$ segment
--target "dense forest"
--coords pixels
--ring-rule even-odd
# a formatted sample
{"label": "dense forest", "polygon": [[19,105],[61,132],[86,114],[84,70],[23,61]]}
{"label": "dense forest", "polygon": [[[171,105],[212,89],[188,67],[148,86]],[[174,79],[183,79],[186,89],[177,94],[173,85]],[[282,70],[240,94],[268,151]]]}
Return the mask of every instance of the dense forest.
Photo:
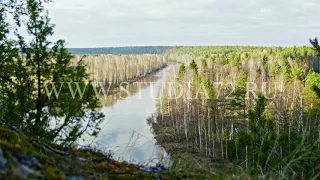
{"label": "dense forest", "polygon": [[[171,153],[180,157],[188,153],[190,157],[203,157],[199,166],[216,167],[216,162],[227,165],[248,169],[249,174],[271,178],[313,178],[318,177],[318,170],[313,168],[319,164],[320,132],[319,106],[320,98],[314,90],[320,88],[320,76],[313,71],[313,60],[317,59],[314,50],[310,47],[235,47],[225,46],[223,47],[184,47],[173,49],[169,52],[171,57],[175,55],[185,55],[180,60],[181,65],[173,69],[167,84],[162,88],[158,108],[158,117],[153,126],[159,141]],[[319,48],[317,38],[313,42],[315,49]],[[194,169],[196,165],[191,163],[189,168]],[[178,147],[173,145],[179,143]]]}
{"label": "dense forest", "polygon": [[87,66],[87,71],[90,75],[90,79],[96,82],[103,83],[106,85],[112,84],[113,85],[118,85],[122,82],[127,82],[136,78],[143,77],[150,73],[155,71],[165,66],[168,61],[166,56],[162,55],[156,55],[146,54],[144,55],[102,55],[74,56],[72,61],[76,62],[83,61]]}
{"label": "dense forest", "polygon": [[[16,1],[10,0],[0,2],[0,178],[69,179],[97,179],[125,177],[139,179],[212,179],[216,178],[237,179],[319,179],[320,173],[320,46],[317,38],[310,40],[311,46],[291,47],[234,46],[191,46],[179,47],[157,46],[101,48],[66,48],[67,43],[63,40],[51,41],[55,26],[43,4],[51,1],[26,0]],[[138,109],[141,102],[156,108],[156,115],[140,123],[134,122],[140,126],[147,124],[147,129],[152,128],[156,143],[165,149],[170,156],[170,167],[164,168],[162,164],[149,168],[118,161],[112,159],[112,153],[90,146],[80,148],[80,141],[87,137],[95,139],[104,128],[100,125],[106,120],[104,112],[100,111],[103,105],[114,105],[118,100],[112,96],[101,100],[102,91],[112,86],[117,94],[120,91],[136,93],[158,80],[159,76],[150,75],[170,65],[168,80],[159,87],[157,103],[148,102],[151,98],[129,104],[133,111],[142,111],[145,115],[145,109]],[[146,81],[142,87],[129,87],[130,83],[138,81],[142,79]],[[122,83],[128,84],[127,90],[120,87]],[[124,113],[121,105],[119,113]],[[128,142],[127,148],[132,148]]]}
{"label": "dense forest", "polygon": [[136,47],[115,47],[95,48],[68,48],[68,51],[72,54],[77,55],[102,54],[162,54],[174,47],[166,46],[138,46]]}

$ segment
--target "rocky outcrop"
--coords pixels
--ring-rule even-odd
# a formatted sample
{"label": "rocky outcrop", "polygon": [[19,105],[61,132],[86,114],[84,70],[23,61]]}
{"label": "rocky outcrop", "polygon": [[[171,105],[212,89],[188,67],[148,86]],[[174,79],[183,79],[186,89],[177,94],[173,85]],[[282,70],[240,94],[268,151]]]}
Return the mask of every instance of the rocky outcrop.
{"label": "rocky outcrop", "polygon": [[183,173],[173,172],[161,166],[149,167],[144,167],[124,162],[120,162],[113,160],[111,154],[87,148],[85,149],[76,149],[64,147],[54,144],[46,144],[34,139],[30,138],[19,132],[0,127],[0,179],[64,179],[71,180],[94,179],[173,179],[171,178],[180,179],[189,177]]}

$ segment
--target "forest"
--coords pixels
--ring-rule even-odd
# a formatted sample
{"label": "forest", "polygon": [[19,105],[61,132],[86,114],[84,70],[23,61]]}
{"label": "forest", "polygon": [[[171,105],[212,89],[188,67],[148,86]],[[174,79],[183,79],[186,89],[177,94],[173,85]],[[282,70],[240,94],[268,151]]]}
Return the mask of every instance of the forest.
{"label": "forest", "polygon": [[164,46],[139,46],[135,47],[117,47],[97,48],[68,48],[68,50],[71,54],[78,55],[83,55],[96,54],[94,55],[103,54],[162,54],[174,47]]}
{"label": "forest", "polygon": [[[67,48],[68,44],[65,40],[52,40],[55,29],[45,5],[51,1],[26,0],[16,1],[0,1],[0,179],[185,179],[320,179],[320,46],[317,38],[309,39],[309,46],[148,46],[107,47],[103,48]],[[111,147],[124,149],[128,156],[140,158],[140,162],[136,163],[130,159],[115,156],[116,152],[112,152]],[[156,83],[157,98],[147,91],[154,91]],[[164,164],[164,156],[168,157],[170,163]],[[143,83],[141,87],[134,86],[135,83]],[[110,147],[100,147],[103,142]],[[123,135],[129,136],[127,143]],[[116,144],[120,139],[123,146]],[[112,95],[120,95],[121,99]],[[157,157],[149,157],[149,153]],[[92,139],[90,143],[82,145]]]}
{"label": "forest", "polygon": [[110,84],[117,85],[123,82],[127,82],[133,79],[146,76],[147,74],[155,71],[165,66],[168,61],[166,55],[153,55],[149,54],[141,55],[112,55],[100,55],[74,56],[73,61],[76,62],[83,61],[87,66],[87,71],[90,75],[90,79],[96,82],[100,82],[105,84],[105,86]]}
{"label": "forest", "polygon": [[[319,99],[320,77],[313,69],[314,61],[318,61],[319,47],[317,39],[310,41],[314,47],[291,47],[287,48],[277,47],[232,47],[228,46],[220,47],[183,47],[170,50],[170,56],[189,54],[180,60],[181,65],[175,67],[172,71],[167,83],[160,92],[162,97],[158,103],[158,117],[153,126],[158,142],[168,149],[167,150],[188,162],[195,157],[198,157],[201,165],[213,169],[220,166],[231,171],[235,167],[246,169],[249,174],[256,178],[261,177],[268,179],[310,179],[318,177],[319,173],[318,168],[320,142]],[[185,168],[192,169],[199,167],[191,163],[185,163],[190,166]]]}

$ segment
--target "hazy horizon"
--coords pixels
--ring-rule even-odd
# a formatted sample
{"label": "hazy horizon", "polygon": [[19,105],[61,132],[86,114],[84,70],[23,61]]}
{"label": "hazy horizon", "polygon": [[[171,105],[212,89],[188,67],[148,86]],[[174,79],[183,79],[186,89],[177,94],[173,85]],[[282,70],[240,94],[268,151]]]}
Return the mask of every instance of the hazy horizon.
{"label": "hazy horizon", "polygon": [[304,45],[287,45],[289,46],[281,45],[235,45],[227,45],[229,44],[221,45],[171,45],[173,46],[167,45],[132,45],[114,46],[96,47],[66,47],[69,49],[89,49],[106,48],[119,48],[136,47],[208,47],[213,46],[211,47],[218,46],[235,46],[252,47],[295,47],[293,46],[299,47],[306,46],[311,47],[311,46],[309,42],[310,41],[306,41],[309,43],[307,43]]}
{"label": "hazy horizon", "polygon": [[295,46],[309,45],[308,39],[317,36],[320,25],[318,21],[320,14],[317,13],[320,2],[315,0],[246,0],[242,1],[230,0],[201,0],[197,1],[185,0],[181,1],[159,0],[150,1],[148,0],[110,0],[106,1],[100,0],[93,0],[89,2],[84,0],[61,0],[46,4],[53,22],[56,26],[55,30],[54,39],[66,39],[69,48],[87,48],[110,47],[143,46],[177,46],[240,45],[263,46]]}

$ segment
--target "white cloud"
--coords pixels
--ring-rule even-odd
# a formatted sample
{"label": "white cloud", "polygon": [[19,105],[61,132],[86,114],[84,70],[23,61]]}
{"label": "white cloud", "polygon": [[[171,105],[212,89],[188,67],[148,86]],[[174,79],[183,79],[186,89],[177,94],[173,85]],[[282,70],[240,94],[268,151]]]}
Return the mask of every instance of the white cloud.
{"label": "white cloud", "polygon": [[70,47],[90,47],[113,46],[140,45],[213,45],[217,44],[264,45],[300,45],[308,43],[308,38],[316,36],[320,34],[318,30],[320,26],[318,22],[320,18],[317,8],[320,4],[318,0],[201,0],[106,0],[57,0],[54,2],[46,5],[50,12],[53,22],[57,25],[55,38],[59,37],[67,40]]}

